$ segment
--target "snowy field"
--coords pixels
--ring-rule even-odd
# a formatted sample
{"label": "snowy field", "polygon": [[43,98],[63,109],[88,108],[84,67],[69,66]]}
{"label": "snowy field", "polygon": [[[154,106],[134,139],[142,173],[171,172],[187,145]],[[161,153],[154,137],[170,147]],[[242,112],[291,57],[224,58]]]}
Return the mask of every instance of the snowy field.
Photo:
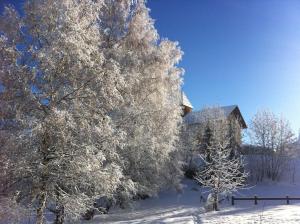
{"label": "snowy field", "polygon": [[[200,203],[200,194],[206,195],[198,185],[189,180],[185,180],[184,183],[183,193],[179,194],[175,192],[165,192],[160,194],[158,198],[149,199],[139,202],[130,210],[114,210],[109,214],[96,217],[93,221],[85,222],[94,224],[103,223],[137,224],[141,223],[156,223],[195,224],[193,223],[204,224],[230,224],[234,223],[239,224],[269,223],[276,224],[281,223],[293,224],[300,223],[300,202],[291,201],[290,205],[286,205],[284,201],[269,202],[259,201],[258,205],[254,205],[253,201],[237,201],[235,206],[231,206],[230,201],[225,200],[221,205],[221,211],[217,212],[204,212],[203,203]],[[280,184],[265,183],[250,188],[241,190],[236,196],[246,197],[255,195],[268,197],[275,196],[279,197],[292,196],[300,196],[300,185],[278,183]]]}
{"label": "snowy field", "polygon": [[[224,200],[221,204],[221,209],[217,212],[205,212],[203,208],[204,204],[200,199],[201,194],[205,198],[207,194],[206,190],[202,188],[193,181],[186,179],[182,182],[184,190],[180,193],[173,191],[162,192],[157,198],[152,198],[137,202],[131,210],[112,210],[109,214],[95,217],[93,221],[84,222],[84,224],[98,224],[102,223],[121,224],[173,224],[300,224],[300,201],[290,201],[290,205],[286,205],[286,201],[258,201],[258,205],[254,205],[254,201],[236,201],[235,206],[231,206],[231,200]],[[283,197],[288,196],[293,197],[300,197],[300,160],[296,161],[296,168],[295,183],[291,183],[291,178],[287,177],[283,177],[283,182],[280,183],[266,182],[250,186],[235,193],[235,197],[253,197],[255,194],[259,197]]]}
{"label": "snowy field", "polygon": [[[203,206],[206,204],[200,199],[201,195],[206,198],[207,194],[207,190],[202,188],[192,180],[184,179],[182,182],[182,191],[178,192],[171,190],[160,193],[158,197],[139,201],[134,204],[131,209],[111,209],[109,214],[96,216],[90,221],[86,221],[70,222],[73,224],[300,224],[300,201],[290,201],[290,205],[286,205],[286,201],[258,201],[258,205],[254,205],[254,201],[235,201],[235,205],[232,207],[230,198],[224,199],[220,205],[220,211],[216,212],[205,212]],[[296,163],[296,168],[295,183],[291,182],[290,178],[284,177],[280,183],[266,182],[250,186],[235,193],[234,196],[239,197],[252,197],[256,195],[259,197],[300,197],[300,159]],[[33,219],[22,222],[22,224],[31,224]]]}

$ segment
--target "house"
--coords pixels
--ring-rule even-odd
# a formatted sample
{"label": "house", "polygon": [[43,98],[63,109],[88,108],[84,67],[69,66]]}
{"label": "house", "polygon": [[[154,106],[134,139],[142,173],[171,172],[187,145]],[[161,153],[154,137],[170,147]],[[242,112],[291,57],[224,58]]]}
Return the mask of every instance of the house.
{"label": "house", "polygon": [[[208,143],[207,142],[211,135],[211,129],[207,126],[210,119],[217,120],[222,117],[228,120],[227,124],[228,126],[227,133],[229,137],[229,144],[232,149],[232,156],[236,156],[241,153],[242,137],[242,130],[247,128],[247,125],[237,105],[231,105],[229,106],[208,108],[197,111],[193,111],[187,114],[184,118],[186,136],[191,139],[196,139],[197,144],[194,146],[196,151],[200,146],[200,151],[203,150],[205,151]],[[192,143],[190,141],[190,147],[192,147]]]}
{"label": "house", "polygon": [[230,158],[238,157],[241,155],[242,135],[242,130],[247,128],[247,125],[237,105],[230,105],[232,106],[217,107],[213,107],[204,109],[197,111],[191,111],[185,114],[183,118],[184,125],[183,126],[181,139],[183,147],[183,153],[185,164],[184,170],[187,176],[194,177],[196,170],[202,169],[206,165],[203,155],[205,155],[209,161],[209,158],[208,147],[212,134],[210,127],[208,125],[211,119],[216,120],[220,119],[220,118],[229,120],[229,122],[221,123],[221,128],[223,124],[228,124],[228,130],[226,127],[226,135],[230,136],[228,143],[231,149]]}
{"label": "house", "polygon": [[[199,124],[203,123],[205,116],[204,114],[210,113],[211,115],[215,117],[215,119],[219,119],[218,118],[217,116],[221,114],[219,113],[215,113],[215,108],[209,108],[207,109],[196,111],[191,112],[185,116],[184,120],[186,124],[190,125]],[[229,106],[219,107],[220,110],[227,119],[232,120],[236,120],[240,126],[241,129],[246,129],[247,127],[247,125],[242,115],[238,106],[236,105],[231,105]]]}
{"label": "house", "polygon": [[[182,90],[181,95],[181,104],[183,108],[183,115],[185,123],[189,125],[203,123],[203,114],[204,110],[195,111],[193,111],[193,107],[191,103],[185,93]],[[223,113],[226,118],[230,120],[237,120],[239,125],[240,125],[241,129],[247,129],[247,125],[242,115],[238,106],[236,105],[229,105],[231,106],[226,106],[220,107],[220,109]],[[211,109],[213,113],[214,108],[211,108]],[[208,109],[205,109],[206,113]],[[300,139],[300,134],[299,137]]]}

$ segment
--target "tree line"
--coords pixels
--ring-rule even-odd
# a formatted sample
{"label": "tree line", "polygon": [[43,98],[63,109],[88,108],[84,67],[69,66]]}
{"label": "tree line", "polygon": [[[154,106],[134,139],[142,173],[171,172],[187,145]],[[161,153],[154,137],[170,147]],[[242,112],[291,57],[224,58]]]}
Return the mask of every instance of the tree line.
{"label": "tree line", "polygon": [[[0,220],[8,223],[18,222],[27,216],[33,216],[37,224],[45,223],[45,213],[52,213],[54,223],[61,224],[67,220],[90,219],[96,211],[106,213],[110,206],[127,207],[132,201],[156,195],[161,189],[172,186],[179,187],[182,171],[189,174],[201,184],[210,188],[213,201],[213,209],[217,211],[220,194],[234,191],[246,184],[248,175],[241,147],[242,140],[241,129],[237,121],[228,119],[220,108],[208,108],[203,110],[201,125],[190,127],[182,124],[181,89],[183,70],[178,64],[183,54],[177,43],[159,37],[144,0],[25,0],[22,17],[11,5],[6,7],[0,19],[0,197]],[[288,122],[270,113],[263,112],[256,115],[250,125],[252,143],[264,150],[252,163],[260,170],[250,171],[250,175],[260,181],[267,177],[277,181],[285,168],[286,148],[294,139]],[[195,155],[199,155],[203,163],[201,170],[193,168]]]}
{"label": "tree line", "polygon": [[0,217],[8,222],[16,222],[21,214],[34,213],[36,223],[40,224],[45,222],[45,213],[50,212],[54,214],[54,223],[63,223],[65,219],[75,220],[97,207],[105,207],[102,202],[118,205],[124,207],[134,199],[154,195],[164,187],[179,184],[180,166],[176,161],[181,109],[180,104],[182,76],[183,70],[177,66],[183,54],[177,43],[159,37],[144,0],[133,1],[129,0],[27,0],[24,5],[22,17],[11,5],[6,7],[0,19],[0,102],[1,136],[0,163],[1,167],[0,180],[1,201],[0,210]]}

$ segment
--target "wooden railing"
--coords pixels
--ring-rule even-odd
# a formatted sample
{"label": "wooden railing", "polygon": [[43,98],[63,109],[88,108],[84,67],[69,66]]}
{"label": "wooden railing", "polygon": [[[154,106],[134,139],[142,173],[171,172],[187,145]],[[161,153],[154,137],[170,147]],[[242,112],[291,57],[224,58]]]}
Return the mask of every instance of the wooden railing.
{"label": "wooden railing", "polygon": [[258,203],[258,201],[269,200],[275,200],[282,201],[286,201],[286,204],[290,204],[290,201],[295,200],[300,200],[300,197],[290,197],[288,196],[280,198],[281,197],[273,197],[275,198],[269,197],[259,197],[255,196],[251,198],[252,197],[240,198],[232,196],[231,203],[233,207],[235,205],[235,201],[245,201],[247,200],[254,201],[254,204],[257,205]]}

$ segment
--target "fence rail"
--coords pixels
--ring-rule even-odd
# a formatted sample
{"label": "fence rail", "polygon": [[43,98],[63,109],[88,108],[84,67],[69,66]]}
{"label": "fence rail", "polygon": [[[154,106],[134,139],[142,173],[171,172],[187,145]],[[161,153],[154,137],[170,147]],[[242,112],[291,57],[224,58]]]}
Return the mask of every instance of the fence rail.
{"label": "fence rail", "polygon": [[290,196],[282,197],[273,197],[275,198],[269,197],[256,197],[258,196],[250,197],[240,198],[232,196],[231,201],[232,206],[236,205],[235,204],[235,201],[245,201],[247,200],[254,201],[254,204],[257,205],[258,203],[258,201],[269,200],[286,201],[287,204],[290,204],[290,201],[295,200],[300,200],[300,197],[288,197]]}

